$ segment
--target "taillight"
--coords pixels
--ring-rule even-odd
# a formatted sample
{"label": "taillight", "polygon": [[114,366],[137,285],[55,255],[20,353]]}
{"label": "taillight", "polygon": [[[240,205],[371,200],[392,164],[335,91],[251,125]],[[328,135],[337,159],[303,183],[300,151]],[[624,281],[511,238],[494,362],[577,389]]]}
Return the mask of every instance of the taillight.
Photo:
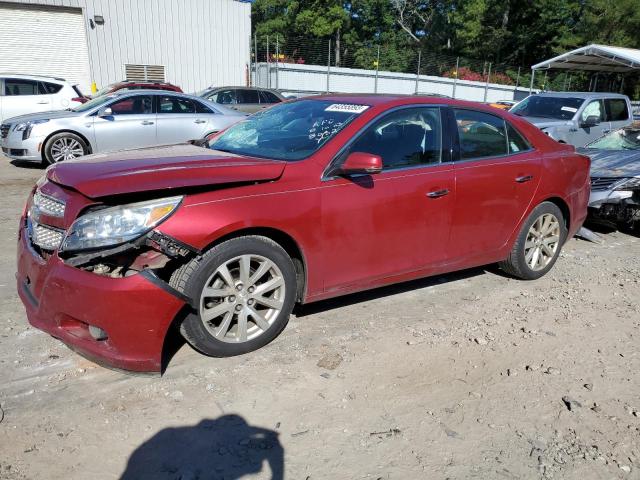
{"label": "taillight", "polygon": [[71,101],[78,102],[83,104],[87,102],[88,100],[88,98],[82,97],[74,97],[76,98],[72,98]]}

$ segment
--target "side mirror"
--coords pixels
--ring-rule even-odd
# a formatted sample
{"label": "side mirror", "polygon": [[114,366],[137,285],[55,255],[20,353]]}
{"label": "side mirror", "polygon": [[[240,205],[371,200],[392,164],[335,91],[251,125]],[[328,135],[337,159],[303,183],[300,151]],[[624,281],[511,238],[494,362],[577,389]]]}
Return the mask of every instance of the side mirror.
{"label": "side mirror", "polygon": [[105,108],[101,108],[98,112],[98,116],[101,117],[105,117],[112,116],[113,114],[113,112],[111,108],[109,107],[103,107]]}
{"label": "side mirror", "polygon": [[599,117],[595,115],[590,115],[581,123],[581,127],[588,128],[597,126],[600,122],[599,121]]}
{"label": "side mirror", "polygon": [[382,172],[383,164],[382,159],[380,156],[368,153],[360,152],[354,152],[349,155],[336,173],[344,175],[361,174],[374,174]]}

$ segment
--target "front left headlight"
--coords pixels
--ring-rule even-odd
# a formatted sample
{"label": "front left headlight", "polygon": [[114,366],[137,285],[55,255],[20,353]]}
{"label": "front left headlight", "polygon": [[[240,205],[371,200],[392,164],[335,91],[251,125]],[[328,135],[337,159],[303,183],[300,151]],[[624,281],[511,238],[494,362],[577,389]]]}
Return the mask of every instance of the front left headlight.
{"label": "front left headlight", "polygon": [[29,139],[33,126],[44,123],[50,121],[47,119],[41,119],[39,120],[35,120],[16,124],[13,131],[23,131],[22,138],[24,140]]}
{"label": "front left headlight", "polygon": [[115,207],[111,207],[89,212],[81,216],[73,223],[62,242],[61,251],[76,251],[94,249],[114,246],[137,239],[164,221],[175,211],[184,197],[177,196],[168,198],[136,203]]}

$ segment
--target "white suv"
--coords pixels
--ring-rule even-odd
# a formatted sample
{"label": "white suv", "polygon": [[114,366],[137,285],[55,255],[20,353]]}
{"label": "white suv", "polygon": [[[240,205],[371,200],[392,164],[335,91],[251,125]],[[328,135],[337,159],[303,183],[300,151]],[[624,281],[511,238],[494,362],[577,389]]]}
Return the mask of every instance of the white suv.
{"label": "white suv", "polygon": [[77,85],[72,85],[65,80],[60,78],[30,75],[10,74],[0,74],[0,123],[4,119],[20,115],[45,111],[62,110],[78,106],[87,101],[86,97],[82,94]]}

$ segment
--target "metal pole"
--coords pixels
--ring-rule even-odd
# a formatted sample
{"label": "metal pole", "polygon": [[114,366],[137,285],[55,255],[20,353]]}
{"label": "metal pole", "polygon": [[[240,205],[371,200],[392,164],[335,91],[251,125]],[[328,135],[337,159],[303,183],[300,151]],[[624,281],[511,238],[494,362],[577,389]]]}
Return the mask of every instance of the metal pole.
{"label": "metal pole", "polygon": [[269,50],[269,38],[268,34],[266,38],[267,42],[266,54],[267,56],[267,88],[270,88],[271,84],[271,71],[270,67]]}
{"label": "metal pole", "polygon": [[415,84],[415,93],[417,94],[419,91],[419,79],[420,75],[421,57],[421,51],[418,51],[418,59],[417,72]]}
{"label": "metal pole", "polygon": [[258,79],[258,61],[259,63],[258,53],[257,32],[254,36],[254,59],[255,73],[254,84],[257,85],[259,84]]}
{"label": "metal pole", "polygon": [[533,87],[534,85],[535,71],[534,69],[530,70],[532,71],[530,87],[529,92],[530,96],[532,93]]}
{"label": "metal pole", "polygon": [[545,70],[545,76],[543,82],[543,91],[546,91],[547,89],[547,76],[548,70]]}
{"label": "metal pole", "polygon": [[456,90],[458,78],[459,64],[459,57],[457,57],[456,62],[455,72],[454,79],[453,87],[452,98],[455,99],[456,97]]}
{"label": "metal pole", "polygon": [[567,85],[568,72],[565,72],[565,74],[563,86],[563,91],[566,91]]}
{"label": "metal pole", "polygon": [[276,38],[276,89],[279,89],[279,39],[277,35]]}
{"label": "metal pole", "polygon": [[484,100],[482,101],[486,102],[487,101],[488,89],[491,71],[492,64],[490,61],[488,69],[488,73],[485,85],[484,98]]}
{"label": "metal pole", "polygon": [[515,87],[514,92],[517,92],[517,90],[519,86],[519,80],[521,69],[521,67],[518,67],[516,82],[516,83]]}
{"label": "metal pole", "polygon": [[380,52],[380,47],[378,44],[377,51],[376,69],[375,78],[374,89],[374,93],[377,93],[378,79],[379,64]]}
{"label": "metal pole", "polygon": [[567,91],[570,91],[571,89],[571,74],[569,74],[568,84],[567,89]]}
{"label": "metal pole", "polygon": [[330,85],[330,76],[331,56],[331,39],[329,39],[328,48],[328,57],[327,66],[326,87],[326,93],[329,93]]}

